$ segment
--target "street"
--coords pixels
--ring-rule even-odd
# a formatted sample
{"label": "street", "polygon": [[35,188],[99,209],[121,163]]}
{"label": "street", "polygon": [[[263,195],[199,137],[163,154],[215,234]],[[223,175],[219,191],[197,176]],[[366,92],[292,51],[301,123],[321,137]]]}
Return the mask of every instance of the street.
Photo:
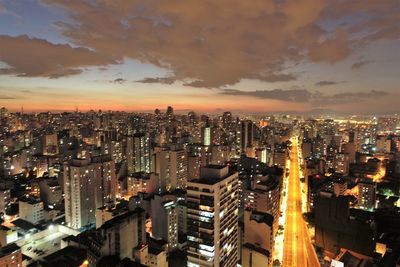
{"label": "street", "polygon": [[292,138],[292,149],[290,153],[290,172],[288,184],[288,193],[286,209],[286,219],[284,237],[283,266],[286,267],[300,267],[307,266],[311,267],[320,266],[318,259],[310,239],[305,221],[302,214],[301,204],[301,193],[299,168],[298,145],[297,138]]}

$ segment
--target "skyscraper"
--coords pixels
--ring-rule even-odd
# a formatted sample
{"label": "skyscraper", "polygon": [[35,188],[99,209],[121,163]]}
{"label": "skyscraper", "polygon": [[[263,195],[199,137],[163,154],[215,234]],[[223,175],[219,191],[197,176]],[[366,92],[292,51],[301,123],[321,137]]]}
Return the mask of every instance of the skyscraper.
{"label": "skyscraper", "polygon": [[212,145],[211,144],[211,127],[209,126],[204,126],[202,129],[202,144],[206,146]]}
{"label": "skyscraper", "polygon": [[71,227],[77,229],[95,223],[95,213],[96,209],[105,205],[105,204],[114,200],[117,185],[115,173],[115,166],[114,161],[109,158],[102,156],[89,159],[74,159],[64,163],[64,183],[65,205],[65,215],[67,224]]}
{"label": "skyscraper", "polygon": [[168,249],[171,250],[176,248],[178,244],[178,220],[176,204],[176,197],[172,195],[155,195],[151,202],[152,233],[156,239],[161,239],[168,242]]}
{"label": "skyscraper", "polygon": [[132,136],[127,136],[127,157],[128,173],[142,172],[149,173],[151,169],[150,152],[150,138],[145,134],[137,133]]}
{"label": "skyscraper", "polygon": [[188,160],[187,153],[186,151],[182,149],[177,149],[179,150],[171,150],[170,153],[170,162],[171,180],[174,188],[179,188],[181,189],[186,188],[186,184],[188,179]]}
{"label": "skyscraper", "polygon": [[253,145],[253,134],[254,136],[253,122],[250,120],[245,120],[241,122],[241,148],[242,152],[245,152],[247,147],[252,147]]}
{"label": "skyscraper", "polygon": [[376,185],[377,184],[372,181],[368,180],[364,180],[359,182],[358,187],[358,206],[363,209],[371,210],[375,207],[376,195]]}
{"label": "skyscraper", "polygon": [[211,266],[221,266],[232,267],[237,265],[238,257],[238,206],[239,202],[238,195],[238,173],[230,173],[228,166],[222,166],[210,165],[201,169],[201,174],[200,179],[188,182],[187,193],[187,215],[188,231],[187,235],[188,243],[188,267]]}

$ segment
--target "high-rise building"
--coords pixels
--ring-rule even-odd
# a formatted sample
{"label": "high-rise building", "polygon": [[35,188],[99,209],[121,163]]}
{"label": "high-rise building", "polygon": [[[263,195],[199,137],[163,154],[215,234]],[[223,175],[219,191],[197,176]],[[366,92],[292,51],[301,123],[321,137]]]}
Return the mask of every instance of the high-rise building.
{"label": "high-rise building", "polygon": [[211,144],[211,127],[209,126],[204,126],[202,129],[202,144],[206,146],[212,145]]}
{"label": "high-rise building", "polygon": [[273,219],[273,229],[275,234],[278,228],[278,221],[280,214],[279,205],[280,207],[280,184],[278,178],[274,176],[263,176],[261,177],[257,177],[253,183],[251,189],[245,190],[244,195],[245,202],[244,205],[245,207],[258,212],[267,213],[271,215]]}
{"label": "high-rise building", "polygon": [[238,173],[230,173],[228,166],[222,166],[210,165],[201,169],[200,179],[188,182],[187,191],[187,231],[188,247],[187,251],[188,255],[188,267],[201,266],[221,266],[232,267],[237,265],[238,259],[238,206],[239,202],[238,195]]}
{"label": "high-rise building", "polygon": [[338,179],[333,182],[333,191],[336,197],[337,196],[342,195],[342,196],[346,194],[345,193],[347,189],[347,181],[343,179]]}
{"label": "high-rise building", "polygon": [[286,149],[282,148],[275,148],[274,151],[273,160],[273,164],[279,167],[284,168],[285,168],[288,154]]}
{"label": "high-rise building", "polygon": [[73,159],[64,163],[64,183],[65,205],[65,211],[66,221],[69,226],[73,228],[78,229],[87,225],[95,223],[95,212],[97,208],[104,206],[108,203],[115,200],[116,190],[117,184],[115,172],[115,165],[113,160],[106,156],[98,156],[91,159]]}
{"label": "high-rise building", "polygon": [[267,149],[265,148],[257,148],[256,151],[255,150],[257,160],[261,162],[266,164],[267,162]]}
{"label": "high-rise building", "polygon": [[376,183],[372,182],[374,181],[366,180],[367,179],[360,181],[358,184],[358,207],[363,209],[370,210],[374,209],[376,200],[376,190],[377,188]]}
{"label": "high-rise building", "polygon": [[153,164],[154,172],[159,175],[160,191],[162,192],[171,191],[173,190],[172,185],[171,179],[170,158],[170,152],[168,148],[162,147],[155,147],[153,153]]}
{"label": "high-rise building", "polygon": [[188,179],[188,159],[187,152],[182,149],[170,149],[166,147],[155,147],[153,156],[154,160],[154,172],[159,175],[160,187],[161,191],[164,192],[168,191],[170,192],[176,189],[183,189],[186,187],[186,183]]}
{"label": "high-rise building", "polygon": [[304,141],[303,139],[302,146],[302,156],[303,160],[306,158],[311,157],[312,153],[312,144],[310,140],[309,139],[305,139]]}
{"label": "high-rise building", "polygon": [[342,148],[342,152],[348,155],[349,164],[350,163],[355,163],[356,155],[356,150],[355,143],[352,143],[351,142],[343,144]]}
{"label": "high-rise building", "polygon": [[163,240],[168,242],[168,251],[176,248],[178,244],[178,219],[176,199],[175,195],[155,195],[151,202],[152,233],[154,238]]}
{"label": "high-rise building", "polygon": [[137,209],[122,214],[106,222],[93,233],[89,235],[88,258],[89,266],[97,266],[98,261],[103,257],[112,255],[120,258],[121,259],[127,258],[136,262],[147,265],[147,251],[145,225],[145,211],[137,207]]}
{"label": "high-rise building", "polygon": [[228,132],[233,130],[233,125],[234,127],[232,113],[228,111],[229,112],[224,112],[222,116],[222,126],[224,130]]}
{"label": "high-rise building", "polygon": [[326,155],[326,143],[324,139],[319,135],[317,135],[317,137],[313,139],[312,144],[312,156],[318,158],[320,158]]}
{"label": "high-rise building", "polygon": [[199,156],[188,156],[188,181],[193,180],[191,179],[196,179],[200,178],[201,159]]}
{"label": "high-rise building", "polygon": [[245,120],[241,122],[241,148],[242,152],[245,152],[247,147],[252,147],[253,145],[253,139],[254,133],[253,122],[250,120]]}
{"label": "high-rise building", "polygon": [[144,172],[149,173],[151,172],[151,167],[150,144],[150,137],[145,134],[137,133],[132,136],[127,136],[127,159],[128,173]]}
{"label": "high-rise building", "polygon": [[170,153],[170,171],[172,184],[172,188],[176,189],[174,188],[182,189],[186,188],[186,184],[188,179],[188,162],[187,153],[186,151],[182,149],[177,149],[179,150],[171,150]]}
{"label": "high-rise building", "polygon": [[212,146],[211,147],[211,155],[210,164],[217,165],[223,165],[227,163],[225,162],[228,162],[230,158],[230,149],[228,146],[214,145]]}
{"label": "high-rise building", "polygon": [[333,163],[333,167],[335,171],[335,172],[340,173],[344,175],[347,175],[349,171],[349,155],[346,153],[336,153],[334,156]]}
{"label": "high-rise building", "polygon": [[340,252],[340,248],[346,248],[358,253],[370,256],[372,256],[376,247],[376,224],[372,219],[372,214],[367,212],[352,212],[349,205],[350,196],[326,197],[319,196],[316,202],[315,209],[315,245],[321,248],[329,255],[335,255]]}
{"label": "high-rise building", "polygon": [[141,193],[153,194],[159,191],[159,178],[157,174],[153,173],[147,173],[139,172],[141,173],[136,173],[130,174],[127,178],[127,192],[128,196],[135,196]]}
{"label": "high-rise building", "polygon": [[8,209],[11,202],[11,191],[8,189],[2,188],[4,189],[0,189],[0,212],[4,213],[5,214],[7,209]]}
{"label": "high-rise building", "polygon": [[56,178],[43,178],[39,180],[40,193],[40,197],[46,205],[54,205],[62,202],[62,189],[58,182]]}
{"label": "high-rise building", "polygon": [[244,215],[244,237],[242,249],[242,267],[270,266],[271,258],[273,247],[274,241],[273,223],[274,219],[271,214],[249,210],[245,210]]}
{"label": "high-rise building", "polygon": [[36,224],[43,220],[44,218],[44,208],[43,203],[39,198],[29,197],[25,197],[21,199],[20,199],[18,203],[19,203],[19,217],[22,219],[32,223],[32,224]]}
{"label": "high-rise building", "polygon": [[58,138],[56,133],[51,133],[53,134],[44,134],[42,138],[42,142],[43,142],[42,146],[43,154],[46,155],[53,155],[58,154],[59,150],[58,145]]}

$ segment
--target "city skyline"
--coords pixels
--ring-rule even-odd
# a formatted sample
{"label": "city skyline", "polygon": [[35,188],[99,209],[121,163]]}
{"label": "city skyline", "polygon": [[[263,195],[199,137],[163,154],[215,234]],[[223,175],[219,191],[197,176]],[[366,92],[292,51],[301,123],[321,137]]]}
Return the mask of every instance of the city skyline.
{"label": "city skyline", "polygon": [[145,0],[0,0],[0,266],[143,267],[400,267],[400,52],[400,0]]}
{"label": "city skyline", "polygon": [[220,112],[226,110],[251,113],[325,110],[340,113],[358,114],[389,113],[398,111],[397,100],[400,95],[398,80],[400,56],[397,52],[400,42],[400,4],[396,1],[338,1],[306,0],[294,3],[290,1],[258,1],[251,3],[231,1],[171,2],[109,1],[7,1],[0,1],[0,105],[12,111],[20,111],[23,105],[25,112],[54,110],[60,111],[100,109],[105,110],[150,111],[171,105],[178,111]]}

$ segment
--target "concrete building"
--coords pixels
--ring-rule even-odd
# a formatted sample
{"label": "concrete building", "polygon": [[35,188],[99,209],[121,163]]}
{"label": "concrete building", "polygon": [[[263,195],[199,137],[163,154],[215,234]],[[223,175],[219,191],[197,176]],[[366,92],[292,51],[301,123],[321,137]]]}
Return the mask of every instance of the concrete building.
{"label": "concrete building", "polygon": [[265,148],[257,148],[255,151],[255,155],[257,160],[260,162],[267,164],[267,149]]}
{"label": "concrete building", "polygon": [[242,152],[246,152],[246,149],[253,146],[254,132],[254,126],[252,121],[250,120],[245,120],[241,122],[241,138],[240,136],[241,144],[241,150]]}
{"label": "concrete building", "polygon": [[130,174],[127,178],[127,194],[130,196],[135,196],[141,193],[153,194],[158,192],[159,188],[159,178],[157,174],[153,173],[146,173],[140,172],[142,173],[134,173]]}
{"label": "concrete building", "polygon": [[279,148],[274,150],[273,160],[273,164],[279,167],[284,168],[285,168],[287,159],[287,153],[286,149],[281,149]]}
{"label": "concrete building", "polygon": [[348,175],[349,169],[349,165],[350,161],[349,159],[349,155],[345,153],[336,153],[334,156],[333,163],[333,167],[335,171],[335,172],[340,173],[344,175]]}
{"label": "concrete building", "polygon": [[39,180],[40,196],[40,197],[46,205],[54,205],[62,202],[62,189],[58,182],[57,178],[53,177],[55,178],[43,178]]}
{"label": "concrete building", "polygon": [[303,139],[302,146],[302,156],[303,160],[306,158],[311,157],[312,153],[312,144],[310,140],[308,139],[304,140]]}
{"label": "concrete building", "polygon": [[274,176],[264,176],[260,177],[257,177],[253,183],[251,189],[246,189],[244,192],[244,206],[258,212],[267,213],[273,217],[274,233],[277,232],[280,213],[279,206],[280,208],[280,186],[279,179]]}
{"label": "concrete building", "polygon": [[58,154],[59,150],[58,145],[58,138],[56,133],[51,133],[53,134],[47,134],[43,135],[42,141],[43,148],[42,146],[43,154],[46,155],[54,155]]}
{"label": "concrete building", "polygon": [[361,181],[358,184],[358,196],[357,201],[358,199],[357,205],[359,208],[368,210],[372,210],[375,208],[376,198],[376,192],[377,188],[376,184],[372,181],[366,179]]}
{"label": "concrete building", "polygon": [[321,197],[316,201],[315,214],[315,245],[323,249],[328,256],[332,257],[336,255],[340,252],[340,248],[346,248],[364,255],[371,256],[375,250],[376,246],[376,224],[372,218],[373,213],[358,209],[349,209],[349,197],[345,196],[341,196],[337,197],[333,196],[331,197]]}
{"label": "concrete building", "polygon": [[105,206],[107,203],[114,202],[116,193],[117,184],[115,172],[115,166],[114,161],[107,157],[100,156],[86,159],[74,159],[64,163],[64,183],[65,205],[65,213],[67,225],[75,229],[78,229],[86,225],[95,224],[95,213],[97,208]]}
{"label": "concrete building", "polygon": [[154,172],[159,175],[161,192],[171,192],[177,189],[183,189],[186,187],[186,183],[188,179],[188,161],[187,152],[182,149],[171,149],[164,147],[155,147],[154,150]]}
{"label": "concrete building", "polygon": [[177,248],[178,242],[178,215],[176,200],[176,196],[166,194],[168,195],[155,195],[151,202],[151,208],[152,230],[152,234],[155,239],[161,239],[168,242],[168,249],[169,251]]}
{"label": "concrete building", "polygon": [[170,153],[170,169],[172,188],[175,189],[182,189],[186,188],[186,184],[188,179],[188,162],[187,153],[185,150],[181,149],[176,149],[178,150],[171,150]]}
{"label": "concrete building", "polygon": [[105,206],[101,207],[96,210],[96,229],[100,228],[104,223],[128,211],[129,209],[129,202],[121,202],[114,206]]}
{"label": "concrete building", "polygon": [[239,258],[238,237],[238,206],[239,202],[238,195],[238,173],[229,173],[229,166],[220,166],[210,165],[201,169],[201,174],[200,179],[188,182],[187,193],[187,215],[188,231],[187,235],[188,243],[188,266],[212,266],[216,267],[221,266],[231,267],[236,266]]}
{"label": "concrete building", "polygon": [[9,206],[11,202],[11,198],[10,191],[9,189],[1,189],[0,192],[0,213],[1,211],[4,215],[5,214],[7,209]]}
{"label": "concrete building", "polygon": [[228,162],[230,158],[230,147],[228,146],[215,145],[211,146],[211,155],[210,164],[217,165],[223,165],[227,163],[225,162]]}
{"label": "concrete building", "polygon": [[0,247],[6,246],[6,245],[16,241],[18,240],[18,233],[15,229],[11,229],[5,226],[1,225],[0,226]]}
{"label": "concrete building", "polygon": [[349,159],[349,163],[355,163],[356,159],[356,148],[355,143],[350,142],[348,143],[343,144],[342,148],[342,152],[348,155]]}
{"label": "concrete building", "polygon": [[0,266],[8,267],[9,266],[14,267],[18,267],[22,266],[22,255],[19,246],[14,243],[9,244],[0,248]]}
{"label": "concrete building", "polygon": [[148,250],[148,266],[151,267],[168,267],[167,255],[165,251],[163,250],[158,249],[149,247]]}
{"label": "concrete building", "polygon": [[266,250],[254,245],[247,243],[245,243],[242,247],[242,260],[241,258],[242,263],[241,267],[251,267],[268,266],[270,259],[270,255],[269,251]]}
{"label": "concrete building", "polygon": [[128,173],[135,173],[140,172],[151,173],[151,166],[150,143],[150,137],[145,134],[139,133],[127,137],[127,157]]}
{"label": "concrete building", "polygon": [[147,255],[147,246],[143,244],[146,242],[145,221],[145,211],[139,208],[120,215],[108,221],[104,224],[91,235],[89,237],[88,256],[89,266],[96,266],[98,260],[103,257],[112,255],[117,256],[121,259],[127,258],[145,265],[147,265],[148,256]]}
{"label": "concrete building", "polygon": [[[261,253],[260,258],[263,256],[267,258],[269,263],[271,263],[271,259],[268,255],[272,255],[274,240],[273,225],[274,219],[272,215],[267,213],[252,211],[248,209],[244,211],[244,237],[243,244],[249,244],[242,247],[242,264],[247,263],[242,266],[261,266],[254,263],[249,260],[243,260],[248,254],[251,256],[252,253],[248,253],[250,250],[254,251],[253,253],[257,252],[257,249],[267,253]],[[266,267],[269,264],[267,264],[264,263]]]}
{"label": "concrete building", "polygon": [[202,140],[202,144],[206,146],[210,146],[211,144],[211,128],[210,126],[206,126],[202,128],[201,134]]}
{"label": "concrete building", "polygon": [[43,203],[39,198],[29,197],[25,197],[21,199],[20,199],[18,203],[19,205],[19,217],[24,220],[31,222],[32,224],[36,224],[43,220],[44,218],[44,208]]}
{"label": "concrete building", "polygon": [[193,179],[199,179],[200,177],[201,159],[199,156],[188,156],[188,178],[187,180],[189,181]]}
{"label": "concrete building", "polygon": [[335,196],[344,195],[347,189],[347,181],[343,179],[338,179],[333,182],[333,191]]}
{"label": "concrete building", "polygon": [[386,136],[378,136],[376,142],[376,148],[378,152],[386,153],[390,153],[391,151],[391,139]]}
{"label": "concrete building", "polygon": [[159,179],[160,187],[161,192],[172,191],[173,191],[173,186],[171,178],[170,157],[169,149],[164,147],[155,147],[153,153],[153,171],[157,174],[159,175]]}

